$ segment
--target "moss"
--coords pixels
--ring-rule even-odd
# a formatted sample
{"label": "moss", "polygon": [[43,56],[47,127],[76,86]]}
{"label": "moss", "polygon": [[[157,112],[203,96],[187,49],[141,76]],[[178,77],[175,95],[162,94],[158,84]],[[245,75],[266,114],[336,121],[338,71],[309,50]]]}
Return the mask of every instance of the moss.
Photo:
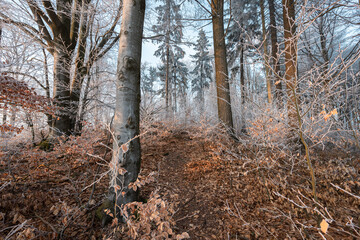
{"label": "moss", "polygon": [[103,227],[107,225],[107,224],[111,222],[112,218],[111,216],[104,211],[107,209],[109,209],[112,214],[114,214],[114,203],[108,199],[106,199],[102,204],[102,205],[98,207],[95,213],[99,220],[100,220]]}
{"label": "moss", "polygon": [[53,143],[52,143],[48,140],[45,140],[41,141],[38,145],[40,149],[45,151],[49,151],[53,150]]}

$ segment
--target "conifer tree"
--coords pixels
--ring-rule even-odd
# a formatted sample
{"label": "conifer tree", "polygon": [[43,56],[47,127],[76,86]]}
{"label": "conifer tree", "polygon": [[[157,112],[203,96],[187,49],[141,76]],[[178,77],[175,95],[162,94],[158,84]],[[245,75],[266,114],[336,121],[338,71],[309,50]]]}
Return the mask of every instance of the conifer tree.
{"label": "conifer tree", "polygon": [[205,33],[202,28],[199,32],[197,42],[193,49],[197,52],[192,56],[195,66],[191,73],[193,74],[193,78],[191,84],[192,88],[192,92],[196,94],[195,98],[199,102],[200,106],[200,112],[202,113],[204,110],[204,89],[209,87],[209,85],[212,80],[212,76],[213,70],[211,64],[211,57],[209,53],[208,49],[210,45]]}
{"label": "conifer tree", "polygon": [[186,89],[187,73],[188,71],[185,64],[182,61],[185,55],[184,51],[180,46],[183,36],[183,26],[181,21],[182,17],[179,4],[177,4],[176,0],[159,0],[163,3],[154,9],[158,14],[157,20],[157,24],[153,25],[152,30],[159,37],[154,41],[159,44],[158,48],[154,55],[160,58],[163,66],[158,69],[164,71],[164,74],[160,74],[160,78],[164,83],[163,88],[160,92],[165,96],[166,107],[168,113],[169,111],[169,107],[173,104],[173,110],[176,111],[177,99],[179,93],[184,91],[184,86]]}

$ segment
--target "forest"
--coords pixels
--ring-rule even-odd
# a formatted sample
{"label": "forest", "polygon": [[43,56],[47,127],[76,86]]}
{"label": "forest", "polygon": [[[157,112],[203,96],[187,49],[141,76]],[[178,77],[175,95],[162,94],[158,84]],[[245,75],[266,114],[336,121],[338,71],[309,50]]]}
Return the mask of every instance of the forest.
{"label": "forest", "polygon": [[360,238],[360,1],[350,0],[0,0],[0,240],[51,239],[65,240],[76,239],[218,239],[239,240],[282,239],[291,240],[304,239],[354,240]]}

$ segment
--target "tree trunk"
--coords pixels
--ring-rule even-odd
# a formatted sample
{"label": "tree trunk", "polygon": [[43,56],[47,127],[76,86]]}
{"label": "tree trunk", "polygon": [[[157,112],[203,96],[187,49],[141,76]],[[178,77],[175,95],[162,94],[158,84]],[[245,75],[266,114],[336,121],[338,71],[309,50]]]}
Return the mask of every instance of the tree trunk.
{"label": "tree trunk", "polygon": [[[72,128],[75,116],[72,115],[72,111],[73,107],[71,102],[70,91],[70,76],[72,57],[71,57],[76,46],[78,36],[79,16],[79,12],[77,8],[79,1],[61,0],[56,0],[56,12],[50,9],[47,9],[52,12],[52,14],[56,15],[57,22],[51,26],[53,34],[53,47],[52,51],[54,59],[54,94],[55,105],[59,108],[54,121],[52,136],[70,135],[74,132]],[[43,4],[49,2],[44,0]]]}
{"label": "tree trunk", "polygon": [[3,125],[7,124],[7,105],[5,102],[3,110],[2,123]]}
{"label": "tree trunk", "polygon": [[244,47],[243,40],[241,40],[241,44],[240,61],[240,77],[241,95],[241,132],[246,133],[245,114],[245,96],[246,92],[245,85],[244,64]]}
{"label": "tree trunk", "polygon": [[211,5],[212,9],[213,40],[214,48],[215,62],[216,78],[217,96],[218,112],[218,116],[220,120],[228,129],[232,134],[233,130],[233,123],[231,105],[230,94],[230,90],[228,76],[228,72],[226,52],[225,38],[224,33],[224,24],[223,20],[224,10],[223,11],[224,4],[224,0],[213,0]]}
{"label": "tree trunk", "polygon": [[283,102],[282,95],[283,97],[282,90],[282,83],[280,77],[280,71],[279,58],[278,54],[279,50],[277,39],[277,33],[276,14],[275,9],[274,0],[268,0],[270,17],[270,23],[271,45],[271,56],[272,56],[271,60],[274,72],[272,73],[274,76],[273,80],[275,83],[276,89],[274,94],[278,104],[281,108]]}
{"label": "tree trunk", "polygon": [[169,109],[169,79],[170,81],[169,76],[170,72],[169,67],[169,62],[170,56],[169,49],[169,45],[167,42],[166,53],[166,71],[165,88],[165,93],[166,109],[166,113],[168,117]]}
{"label": "tree trunk", "polygon": [[[7,104],[5,103],[3,108],[2,119],[2,124],[5,125],[7,121]],[[2,45],[2,24],[0,21],[0,48]]]}
{"label": "tree trunk", "polygon": [[56,118],[53,125],[53,136],[59,136],[64,134],[68,135],[72,134],[72,122],[73,116],[70,115],[72,106],[70,100],[70,68],[71,58],[69,54],[63,50],[59,49],[54,54],[54,77],[55,81],[54,85],[54,98],[56,106],[60,108],[56,114]]}
{"label": "tree trunk", "polygon": [[[139,193],[129,188],[129,184],[137,179],[140,169],[141,157],[139,133],[140,94],[140,73],[141,59],[142,39],[145,8],[145,0],[123,0],[123,16],[119,44],[117,79],[116,105],[114,123],[115,137],[113,147],[113,159],[112,157],[113,173],[110,191],[115,193],[116,205],[120,208],[127,203],[136,201]],[[120,175],[119,168],[125,169],[126,173]]]}
{"label": "tree trunk", "polygon": [[283,13],[284,27],[285,49],[285,78],[287,90],[288,99],[287,103],[288,113],[288,118],[290,129],[290,137],[294,137],[298,128],[298,124],[297,105],[298,101],[296,92],[297,90],[297,41],[296,37],[295,14],[295,9],[294,0],[283,0]]}
{"label": "tree trunk", "polygon": [[[44,48],[42,48],[42,50],[44,57],[44,63],[43,61],[44,69],[45,80],[46,92],[46,97],[47,97],[49,101],[49,105],[51,105],[53,104],[51,100],[50,89],[49,75],[48,66],[47,56]],[[47,123],[49,127],[52,127],[53,123],[53,116],[50,114],[46,114],[47,118]]]}
{"label": "tree trunk", "polygon": [[88,34],[88,29],[87,24],[88,18],[87,14],[88,10],[89,0],[83,0],[82,8],[81,13],[81,24],[78,37],[78,46],[77,53],[75,61],[74,77],[71,84],[71,95],[70,97],[72,105],[71,113],[72,117],[71,129],[76,133],[79,133],[79,128],[76,127],[80,125],[79,121],[81,121],[80,116],[80,99],[81,91],[84,79],[90,70],[90,66],[84,66],[85,60],[86,46],[86,42]]}
{"label": "tree trunk", "polygon": [[[166,53],[166,75],[165,84],[166,112],[166,117],[168,117],[169,112],[169,108],[170,92],[169,94],[170,88],[170,31],[171,30],[167,29],[166,36],[165,35]],[[170,17],[170,13],[171,9],[170,8],[170,4],[169,0],[167,0],[166,3],[166,13],[167,11],[166,18],[166,23],[168,28],[171,26],[170,25],[171,20]]]}
{"label": "tree trunk", "polygon": [[268,103],[272,103],[272,95],[271,88],[272,90],[271,82],[269,76],[269,65],[268,67],[269,61],[268,51],[267,47],[268,47],[266,36],[265,16],[264,9],[264,0],[260,0],[261,14],[262,23],[262,27],[264,46],[264,62],[266,83],[267,87]]}

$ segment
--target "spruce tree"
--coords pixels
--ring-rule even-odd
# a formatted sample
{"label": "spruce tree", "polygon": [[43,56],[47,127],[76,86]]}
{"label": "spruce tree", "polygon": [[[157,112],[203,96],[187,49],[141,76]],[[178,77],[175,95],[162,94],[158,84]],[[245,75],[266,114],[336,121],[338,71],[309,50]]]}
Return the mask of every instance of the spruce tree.
{"label": "spruce tree", "polygon": [[191,56],[195,65],[195,66],[191,73],[193,76],[192,83],[191,81],[192,92],[196,94],[195,98],[200,105],[200,112],[203,113],[204,109],[204,90],[209,87],[209,85],[212,80],[212,76],[213,70],[211,64],[211,57],[208,50],[210,46],[209,42],[202,28],[199,32],[197,41],[195,47],[194,45],[195,54]]}
{"label": "spruce tree", "polygon": [[187,80],[188,70],[186,66],[182,61],[185,55],[184,51],[180,45],[182,41],[183,35],[182,15],[180,9],[180,4],[177,4],[176,0],[160,0],[161,4],[154,9],[157,13],[157,24],[153,25],[152,29],[155,34],[159,36],[155,41],[155,42],[160,44],[154,55],[160,58],[162,63],[159,70],[164,72],[159,75],[163,83],[163,87],[160,91],[161,94],[165,96],[167,112],[169,112],[169,108],[172,104],[172,108],[176,113],[179,94],[182,95],[187,87]]}

